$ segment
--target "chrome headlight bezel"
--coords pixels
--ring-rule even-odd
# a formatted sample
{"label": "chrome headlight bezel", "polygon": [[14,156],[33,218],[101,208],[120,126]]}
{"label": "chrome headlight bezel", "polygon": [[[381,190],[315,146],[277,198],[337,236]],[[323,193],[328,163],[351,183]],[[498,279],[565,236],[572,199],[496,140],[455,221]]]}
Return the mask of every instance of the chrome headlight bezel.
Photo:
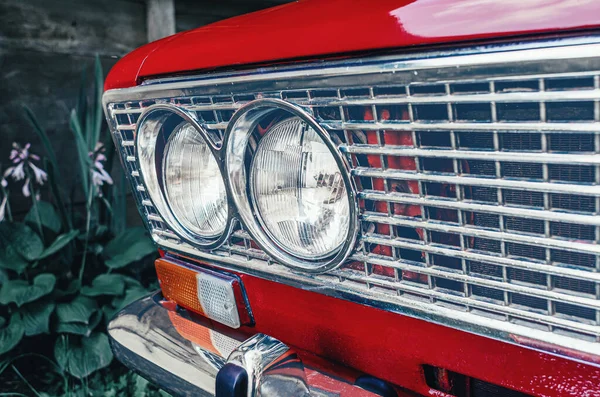
{"label": "chrome headlight bezel", "polygon": [[[223,149],[225,153],[225,162],[224,166],[231,198],[237,210],[237,216],[258,245],[276,261],[296,270],[312,273],[321,273],[339,266],[350,254],[354,248],[358,231],[358,202],[354,185],[347,162],[340,155],[335,145],[326,131],[315,121],[311,115],[298,106],[278,99],[259,99],[249,103],[237,111],[230,120],[224,138]],[[348,230],[343,244],[333,252],[322,258],[309,259],[296,256],[278,244],[265,228],[254,205],[250,187],[250,176],[246,171],[246,153],[249,143],[249,138],[259,121],[275,111],[283,111],[306,122],[317,134],[329,150],[334,159],[342,177],[346,188],[346,197],[348,201],[349,219]]]}
{"label": "chrome headlight bezel", "polygon": [[215,237],[203,237],[187,229],[177,218],[171,209],[166,195],[163,177],[163,165],[165,144],[158,145],[158,137],[173,133],[182,122],[187,122],[194,128],[207,145],[219,168],[227,192],[227,184],[224,177],[220,148],[198,122],[194,116],[174,106],[166,104],[157,104],[149,107],[140,115],[137,125],[135,143],[137,155],[136,159],[142,178],[142,182],[153,205],[175,234],[192,244],[205,249],[211,249],[220,246],[228,239],[234,224],[234,211],[227,198],[228,205],[227,210],[227,218],[223,232]]}

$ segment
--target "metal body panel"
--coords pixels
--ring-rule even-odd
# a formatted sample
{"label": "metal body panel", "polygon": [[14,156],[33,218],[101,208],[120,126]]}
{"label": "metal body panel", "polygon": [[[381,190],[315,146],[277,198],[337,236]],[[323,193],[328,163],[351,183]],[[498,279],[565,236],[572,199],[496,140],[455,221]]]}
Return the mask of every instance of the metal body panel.
{"label": "metal body panel", "polygon": [[594,0],[574,0],[554,1],[546,0],[524,1],[434,0],[362,0],[358,1],[338,0],[304,0],[233,18],[179,34],[155,43],[148,44],[127,56],[114,67],[106,81],[106,89],[132,87],[151,76],[169,75],[192,71],[204,71],[215,68],[229,68],[262,63],[273,63],[305,58],[343,56],[349,53],[395,49],[409,49],[415,46],[436,45],[484,39],[496,39],[513,36],[549,34],[595,28],[600,25],[600,3]]}

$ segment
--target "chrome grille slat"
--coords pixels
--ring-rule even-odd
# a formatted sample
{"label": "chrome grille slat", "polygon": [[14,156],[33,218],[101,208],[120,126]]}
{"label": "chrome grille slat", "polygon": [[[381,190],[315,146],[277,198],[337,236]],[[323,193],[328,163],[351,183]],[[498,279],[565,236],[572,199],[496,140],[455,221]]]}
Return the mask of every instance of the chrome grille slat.
{"label": "chrome grille slat", "polygon": [[473,123],[463,122],[444,123],[428,122],[370,122],[366,123],[346,122],[324,121],[320,124],[325,128],[331,130],[381,130],[404,131],[440,131],[444,132],[451,131],[489,131],[491,130],[514,133],[532,132],[563,133],[596,133],[600,127],[600,123],[596,122],[562,124],[564,123],[527,123],[507,122],[503,123],[499,122],[483,123],[471,122]]}
{"label": "chrome grille slat", "polygon": [[352,175],[376,178],[390,178],[402,180],[417,180],[421,182],[436,182],[460,185],[478,186],[504,188],[546,193],[569,193],[574,194],[596,196],[600,194],[600,186],[595,185],[541,182],[533,182],[521,180],[497,179],[492,178],[476,177],[455,176],[449,173],[419,172],[377,169],[364,167],[357,167],[352,170]]}
{"label": "chrome grille slat", "polygon": [[370,154],[388,156],[413,157],[444,158],[468,160],[506,161],[517,162],[536,162],[546,164],[571,164],[594,165],[600,164],[600,158],[592,154],[566,154],[554,153],[508,152],[478,151],[443,149],[417,149],[410,147],[363,145],[358,145],[349,146],[347,145],[342,145],[338,148],[344,153],[365,154]]}
{"label": "chrome grille slat", "polygon": [[600,90],[590,89],[589,90],[573,91],[519,92],[505,93],[476,94],[472,95],[466,94],[425,96],[407,95],[404,97],[391,97],[360,99],[349,99],[328,101],[322,100],[298,101],[293,101],[299,104],[313,106],[323,105],[332,106],[380,105],[417,104],[445,104],[495,102],[497,103],[508,102],[533,102],[537,103],[541,101],[570,101],[593,100],[600,95]]}
{"label": "chrome grille slat", "polygon": [[[135,189],[140,209],[159,244],[168,249],[220,262],[238,270],[422,318],[513,342],[514,334],[600,356],[600,38],[589,44],[547,44],[548,48],[538,50],[527,47],[487,56],[466,51],[465,55],[381,60],[381,69],[372,70],[377,61],[366,60],[350,65],[310,66],[280,70],[155,83],[109,95],[105,100],[113,134]],[[188,112],[205,129],[223,134],[233,113],[254,98],[281,98],[304,107],[329,132],[348,162],[358,190],[361,229],[357,249],[341,267],[322,275],[301,274],[280,266],[263,253],[244,229],[234,230],[226,244],[212,251],[202,251],[181,240],[159,216],[145,190],[137,168],[134,140],[135,122],[144,109],[154,103],[170,103]]]}
{"label": "chrome grille slat", "polygon": [[[487,311],[514,316],[516,318],[522,318],[530,320],[543,322],[546,321],[550,322],[554,325],[576,329],[589,334],[600,335],[598,327],[591,325],[554,317],[549,320],[546,316],[535,313],[504,306],[500,307],[497,305],[478,300],[472,300],[460,296],[452,295],[438,291],[430,291],[434,298],[474,308],[484,309]],[[421,288],[403,283],[399,284],[386,280],[379,280],[377,284],[386,285],[391,288],[396,288],[402,292],[407,292],[417,295],[424,293]],[[333,270],[332,274],[351,280],[358,281],[362,283],[374,282],[367,277],[357,272],[352,274],[344,273],[338,270]]]}
{"label": "chrome grille slat", "polygon": [[597,273],[583,272],[576,269],[554,266],[550,266],[545,264],[509,258],[505,256],[493,256],[471,251],[462,251],[455,248],[450,248],[428,244],[418,243],[397,238],[393,239],[377,236],[370,235],[362,238],[364,242],[421,251],[431,254],[437,254],[445,256],[461,258],[478,262],[512,268],[551,274],[559,276],[567,276],[576,279],[598,281],[600,277]]}
{"label": "chrome grille slat", "polygon": [[453,199],[441,198],[421,197],[413,195],[391,192],[382,192],[371,190],[364,190],[357,195],[362,199],[414,205],[436,207],[484,213],[522,217],[528,217],[534,219],[557,221],[571,223],[600,226],[600,218],[594,214],[584,215],[579,213],[559,212],[556,210],[542,210],[533,208],[519,207],[503,205],[492,205],[464,200],[458,201]]}
{"label": "chrome grille slat", "polygon": [[483,237],[490,239],[537,246],[542,246],[546,248],[555,248],[577,252],[584,252],[592,254],[600,254],[600,246],[592,243],[582,243],[572,240],[563,240],[547,237],[529,234],[504,232],[478,227],[474,227],[458,226],[446,223],[430,221],[429,222],[416,220],[412,218],[396,216],[381,216],[376,213],[364,213],[361,217],[362,221],[383,224],[416,228],[420,228],[432,231],[460,234],[464,236]]}

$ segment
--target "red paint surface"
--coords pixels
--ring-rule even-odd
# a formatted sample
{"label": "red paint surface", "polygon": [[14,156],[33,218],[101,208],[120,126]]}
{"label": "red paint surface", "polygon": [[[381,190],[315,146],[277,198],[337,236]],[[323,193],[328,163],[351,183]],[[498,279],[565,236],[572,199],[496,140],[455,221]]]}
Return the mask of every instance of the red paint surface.
{"label": "red paint surface", "polygon": [[193,30],[145,46],[124,57],[113,69],[106,80],[105,89],[131,87],[146,77],[261,63],[269,63],[301,58],[311,58],[385,49],[391,49],[483,39],[585,29],[600,26],[600,1],[595,0],[353,0],[304,0],[222,21]]}
{"label": "red paint surface", "polygon": [[442,396],[446,394],[430,389],[426,384],[422,370],[422,364],[432,365],[536,396],[553,397],[600,397],[600,368],[557,357],[525,348],[482,337],[424,321],[273,282],[247,275],[241,275],[256,323],[254,327],[242,327],[240,331],[248,333],[266,333],[293,347],[304,350],[424,395]]}

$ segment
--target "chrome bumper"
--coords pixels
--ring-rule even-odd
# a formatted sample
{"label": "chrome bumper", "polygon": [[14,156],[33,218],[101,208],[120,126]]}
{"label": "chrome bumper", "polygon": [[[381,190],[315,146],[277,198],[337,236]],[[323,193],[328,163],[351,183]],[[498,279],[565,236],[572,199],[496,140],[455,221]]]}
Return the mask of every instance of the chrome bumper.
{"label": "chrome bumper", "polygon": [[248,396],[357,396],[361,397],[387,395],[387,393],[373,393],[340,378],[339,374],[329,373],[305,365],[295,352],[283,343],[267,335],[257,334],[248,338],[229,329],[212,324],[209,320],[190,318],[185,313],[180,311],[170,302],[162,301],[162,294],[158,292],[131,304],[116,315],[108,326],[112,349],[117,359],[133,370],[174,395],[191,396],[202,396],[227,395],[224,391],[229,385],[226,371],[232,367],[245,370]]}

